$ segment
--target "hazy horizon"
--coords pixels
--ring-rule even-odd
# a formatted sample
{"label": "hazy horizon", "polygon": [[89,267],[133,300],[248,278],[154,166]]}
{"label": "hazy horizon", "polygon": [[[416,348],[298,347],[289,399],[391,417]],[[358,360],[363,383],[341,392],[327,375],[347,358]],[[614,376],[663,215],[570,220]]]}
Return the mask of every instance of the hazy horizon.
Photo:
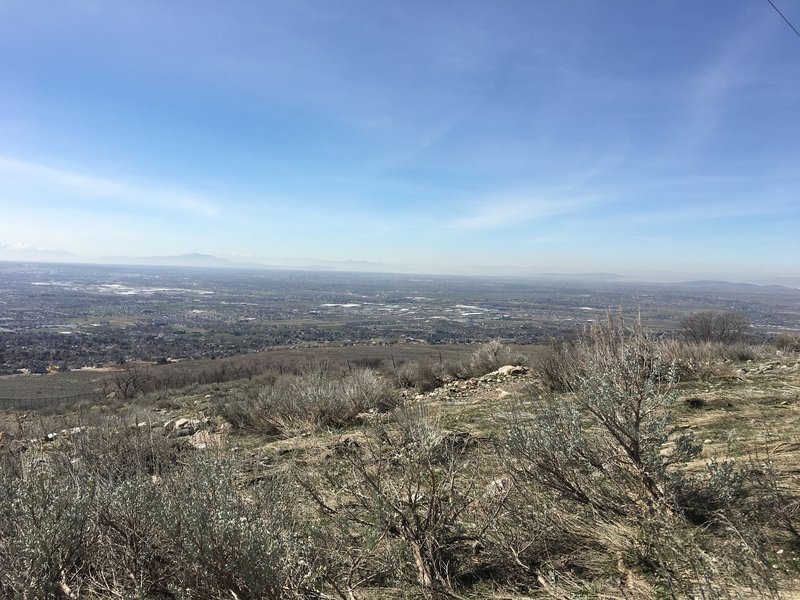
{"label": "hazy horizon", "polygon": [[278,272],[295,271],[357,275],[361,274],[418,277],[474,277],[480,279],[538,280],[553,283],[564,281],[591,283],[645,283],[664,284],[711,283],[755,285],[775,285],[800,289],[800,277],[738,274],[729,278],[700,274],[693,277],[684,272],[654,271],[642,272],[532,271],[514,265],[496,267],[480,271],[470,267],[437,269],[410,270],[402,265],[362,261],[339,261],[308,257],[285,257],[217,256],[199,253],[156,256],[84,256],[63,252],[52,252],[34,248],[11,248],[0,244],[0,264],[41,265],[47,267],[62,265],[69,267],[79,266],[181,268]]}
{"label": "hazy horizon", "polygon": [[[87,258],[169,256],[200,253],[238,261],[317,261],[391,272],[530,276],[540,273],[613,273],[642,279],[768,281],[799,278],[800,184],[800,40],[767,2],[567,3],[421,3],[309,2],[43,3],[11,0],[0,9],[0,212],[0,261],[32,249]],[[800,5],[775,1],[791,23],[800,24]]]}

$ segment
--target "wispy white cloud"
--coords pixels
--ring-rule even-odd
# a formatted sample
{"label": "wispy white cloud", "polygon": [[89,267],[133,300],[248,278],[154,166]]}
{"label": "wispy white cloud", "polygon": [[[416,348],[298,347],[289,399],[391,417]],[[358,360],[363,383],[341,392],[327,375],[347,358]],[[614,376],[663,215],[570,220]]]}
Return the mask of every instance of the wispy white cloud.
{"label": "wispy white cloud", "polygon": [[208,217],[216,216],[220,211],[215,203],[190,191],[146,185],[101,177],[90,174],[58,168],[43,164],[0,155],[0,174],[3,178],[0,188],[0,193],[13,185],[14,193],[18,202],[35,202],[44,190],[53,191],[72,196],[76,194],[97,200],[127,204],[133,207],[155,209],[172,212],[190,213]]}
{"label": "wispy white cloud", "polygon": [[602,197],[596,196],[574,197],[542,197],[538,195],[532,194],[513,197],[493,197],[482,200],[474,205],[471,214],[457,219],[451,224],[453,228],[475,230],[498,229],[522,224],[555,216],[580,212],[602,201]]}
{"label": "wispy white cloud", "polygon": [[739,29],[727,32],[729,37],[720,47],[719,51],[703,64],[688,83],[687,106],[687,125],[683,130],[689,133],[694,144],[700,144],[710,137],[725,118],[725,110],[727,105],[735,95],[758,79],[761,75],[753,59],[754,52],[760,47],[764,47],[764,40],[774,28],[774,19],[766,11],[762,11],[761,18],[749,18],[741,23]]}
{"label": "wispy white cloud", "polygon": [[609,202],[609,195],[598,191],[592,184],[593,180],[616,168],[625,160],[622,155],[607,155],[564,176],[560,183],[552,185],[541,185],[515,192],[494,194],[474,200],[470,204],[470,213],[453,220],[449,226],[459,229],[481,230],[498,229],[529,224],[536,221],[560,215],[579,214]]}

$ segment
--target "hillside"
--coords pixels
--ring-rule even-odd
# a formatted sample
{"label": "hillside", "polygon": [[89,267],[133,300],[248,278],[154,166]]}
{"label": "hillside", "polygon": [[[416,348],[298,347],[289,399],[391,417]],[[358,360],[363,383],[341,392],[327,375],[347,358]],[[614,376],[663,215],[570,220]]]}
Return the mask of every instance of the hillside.
{"label": "hillside", "polygon": [[800,597],[800,469],[800,354],[770,346],[723,346],[654,342],[640,332],[598,327],[576,347],[530,360],[496,344],[444,365],[409,362],[391,373],[356,369],[286,375],[268,371],[251,379],[189,388],[51,414],[13,412],[3,415],[0,566],[0,592],[9,597],[38,585],[51,597],[258,598],[405,598],[409,597],[516,598],[528,597],[683,598]]}

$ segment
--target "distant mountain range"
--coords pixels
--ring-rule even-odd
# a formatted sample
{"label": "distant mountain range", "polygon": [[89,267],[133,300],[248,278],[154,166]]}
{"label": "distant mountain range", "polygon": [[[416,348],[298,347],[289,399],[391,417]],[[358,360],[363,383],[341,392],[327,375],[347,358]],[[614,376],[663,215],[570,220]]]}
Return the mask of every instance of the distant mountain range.
{"label": "distant mountain range", "polygon": [[536,274],[534,277],[549,280],[564,281],[618,282],[635,281],[634,278],[613,273],[554,273],[544,273]]}
{"label": "distant mountain range", "polygon": [[242,268],[243,264],[238,264],[227,259],[217,257],[212,255],[199,253],[190,253],[186,254],[170,256],[144,256],[134,257],[112,256],[102,256],[90,261],[105,264],[130,264],[150,266],[176,266],[199,267],[222,268]]}
{"label": "distant mountain range", "polygon": [[352,271],[377,271],[388,270],[389,265],[376,262],[349,260],[339,261],[322,259],[293,257],[269,258],[238,256],[229,258],[200,253],[190,253],[178,255],[154,256],[100,256],[92,257],[82,256],[68,252],[50,250],[28,246],[13,246],[0,243],[0,261],[25,262],[60,263],[123,265],[164,266],[207,268],[270,269],[327,270]]}
{"label": "distant mountain range", "polygon": [[[0,261],[50,263],[162,266],[227,269],[249,269],[282,270],[290,269],[314,271],[375,272],[399,273],[404,271],[397,265],[359,260],[344,260],[340,261],[305,257],[262,257],[235,255],[221,257],[203,253],[157,256],[110,256],[88,257],[66,252],[19,245],[0,244]],[[621,283],[645,282],[649,279],[642,277],[636,277],[606,272],[561,273],[555,272],[544,272],[520,277],[545,281],[564,282]],[[723,289],[732,286],[777,286],[800,289],[800,277],[764,277],[754,282],[735,282],[716,280],[682,280],[677,276],[660,278],[663,283],[670,278],[672,284],[707,289]]]}
{"label": "distant mountain range", "polygon": [[82,262],[82,257],[68,252],[50,250],[22,245],[7,245],[0,242],[0,260],[26,262]]}

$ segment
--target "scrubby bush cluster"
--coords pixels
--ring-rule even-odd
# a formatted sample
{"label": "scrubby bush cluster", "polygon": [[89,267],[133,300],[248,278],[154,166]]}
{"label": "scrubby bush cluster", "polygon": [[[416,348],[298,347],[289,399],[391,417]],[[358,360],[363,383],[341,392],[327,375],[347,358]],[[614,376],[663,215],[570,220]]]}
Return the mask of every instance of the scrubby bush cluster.
{"label": "scrubby bush cluster", "polygon": [[277,435],[344,426],[358,421],[361,414],[372,412],[385,412],[397,406],[399,400],[396,390],[376,372],[368,369],[358,369],[342,374],[319,370],[313,371],[304,375],[290,375],[277,378],[261,389],[255,397],[217,403],[216,410],[236,428],[271,435]]}
{"label": "scrubby bush cluster", "polygon": [[143,428],[123,427],[103,430],[88,429],[60,442],[60,449],[34,457],[19,455],[14,469],[8,447],[0,478],[0,598],[270,598],[305,597],[319,584],[315,565],[302,529],[296,526],[296,508],[281,481],[262,481],[243,488],[237,466],[224,457],[197,453],[188,455],[181,445]]}
{"label": "scrubby bush cluster", "polygon": [[785,332],[776,336],[773,342],[776,347],[782,351],[795,352],[800,352],[800,333],[789,332]]}
{"label": "scrubby bush cluster", "polygon": [[713,377],[728,374],[733,363],[749,361],[767,358],[774,349],[769,347],[756,345],[742,341],[728,343],[707,341],[703,342],[694,342],[681,339],[670,338],[660,340],[659,345],[663,356],[675,366],[681,379],[686,380],[698,379],[707,380]]}
{"label": "scrubby bush cluster", "polygon": [[320,526],[326,530],[329,538],[338,540],[331,564],[336,564],[340,586],[349,596],[356,593],[357,583],[398,581],[429,596],[446,597],[460,587],[465,576],[481,560],[475,558],[475,549],[484,537],[491,514],[481,504],[483,490],[479,484],[483,478],[477,454],[469,437],[446,434],[433,424],[422,407],[404,408],[391,428],[379,424],[359,439],[349,438],[336,445],[328,468],[302,482],[322,517]]}
{"label": "scrubby bush cluster", "polygon": [[[722,313],[707,311],[685,317],[678,332],[670,336],[663,335],[651,341],[664,363],[673,365],[680,380],[707,380],[713,377],[731,375],[731,366],[735,363],[767,359],[774,356],[776,349],[790,352],[800,348],[793,334],[785,333],[778,336],[769,344],[757,344],[747,338],[746,333],[750,325],[746,318],[736,313]],[[592,337],[588,327],[581,335],[550,340],[549,345],[537,358],[533,366],[539,380],[551,391],[566,392],[587,366],[586,353],[580,346]]]}
{"label": "scrubby bush cluster", "polygon": [[[649,338],[638,323],[628,332],[619,321],[595,324],[586,334],[560,350],[560,368],[553,370],[558,376],[527,408],[532,417],[518,419],[510,432],[506,446],[514,479],[528,496],[558,507],[559,544],[566,553],[553,561],[553,550],[544,551],[553,541],[532,536],[522,545],[530,562],[543,561],[550,575],[548,586],[566,597],[582,588],[568,562],[578,557],[589,564],[581,568],[596,571],[589,579],[597,581],[614,569],[632,586],[639,573],[647,573],[657,581],[653,591],[671,598],[701,593],[704,597],[739,597],[742,593],[771,595],[775,588],[764,559],[763,529],[769,522],[741,518],[748,494],[747,472],[728,461],[711,461],[703,472],[685,470],[685,466],[698,457],[703,447],[692,434],[672,430],[669,416],[677,398],[673,388],[677,380],[676,367],[664,360],[659,343]],[[734,531],[736,535],[707,535],[708,529]],[[554,389],[567,389],[570,395],[556,394]]]}

